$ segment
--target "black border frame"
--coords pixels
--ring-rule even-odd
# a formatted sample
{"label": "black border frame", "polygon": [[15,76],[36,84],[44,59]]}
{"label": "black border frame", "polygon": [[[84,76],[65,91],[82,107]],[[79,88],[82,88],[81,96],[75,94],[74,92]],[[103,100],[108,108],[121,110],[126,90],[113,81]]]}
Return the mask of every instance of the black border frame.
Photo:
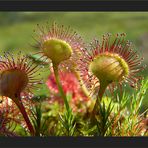
{"label": "black border frame", "polygon": [[76,1],[72,0],[40,0],[42,1],[36,0],[38,1],[32,0],[26,0],[28,1],[20,0],[0,0],[0,11],[147,11],[148,9],[148,1],[146,0],[139,0],[135,1],[131,0],[127,1],[128,0],[74,0]]}
{"label": "black border frame", "polygon": [[0,144],[1,148],[39,148],[37,147],[46,148],[147,148],[148,142],[148,137],[92,137],[94,138],[90,137],[43,137],[45,138],[36,137],[32,138],[32,137],[15,138],[11,138],[1,137],[0,140]]}
{"label": "black border frame", "polygon": [[[115,1],[109,0],[64,0],[40,0],[42,1],[36,0],[25,0],[27,1],[19,0],[0,0],[0,12],[9,11],[63,11],[143,11],[147,12],[148,10],[148,1],[146,0],[135,0],[137,1],[132,0],[128,1],[129,0],[120,1],[122,0],[113,0]],[[47,137],[43,138],[37,137],[22,137],[14,138],[0,137],[0,148],[36,148],[40,147],[45,148],[147,148],[148,144],[148,137],[92,137]]]}

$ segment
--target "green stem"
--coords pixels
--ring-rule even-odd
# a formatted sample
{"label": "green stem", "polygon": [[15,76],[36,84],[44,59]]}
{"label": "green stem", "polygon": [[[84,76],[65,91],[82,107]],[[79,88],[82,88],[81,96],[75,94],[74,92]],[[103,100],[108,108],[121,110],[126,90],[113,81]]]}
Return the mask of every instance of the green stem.
{"label": "green stem", "polygon": [[24,118],[29,130],[30,130],[31,135],[33,136],[34,134],[34,130],[32,125],[27,114],[23,104],[22,103],[21,99],[19,98],[21,97],[18,97],[14,99],[14,101],[18,107]]}
{"label": "green stem", "polygon": [[94,117],[100,104],[104,93],[108,85],[108,83],[100,82],[100,87],[96,100],[94,107],[92,112],[93,116]]}
{"label": "green stem", "polygon": [[58,89],[60,93],[62,98],[63,98],[65,106],[66,106],[66,110],[69,112],[69,104],[67,100],[67,98],[64,92],[61,84],[60,81],[58,70],[58,65],[57,64],[53,64],[53,68],[56,81],[58,88]]}
{"label": "green stem", "polygon": [[82,85],[81,82],[81,80],[83,84],[83,81],[81,77],[80,76],[80,72],[73,70],[75,71],[73,71],[77,79],[80,80],[81,87],[84,94],[84,95],[88,97],[89,96],[89,92],[85,85]]}

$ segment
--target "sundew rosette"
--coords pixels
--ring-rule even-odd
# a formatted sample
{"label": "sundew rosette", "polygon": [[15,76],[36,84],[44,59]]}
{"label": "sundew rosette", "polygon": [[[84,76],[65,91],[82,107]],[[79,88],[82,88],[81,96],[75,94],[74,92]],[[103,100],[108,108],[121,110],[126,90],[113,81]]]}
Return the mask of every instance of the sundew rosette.
{"label": "sundew rosette", "polygon": [[21,99],[21,93],[32,92],[33,89],[37,88],[37,84],[41,84],[41,80],[35,77],[40,74],[36,72],[40,70],[40,66],[39,68],[38,65],[34,65],[34,63],[25,56],[20,53],[22,52],[20,52],[16,55],[16,59],[13,54],[8,53],[5,53],[3,57],[0,59],[0,94],[1,96],[5,96],[10,98],[13,100],[20,110],[25,120],[32,135],[34,134],[34,131],[27,114]]}
{"label": "sundew rosette", "polygon": [[28,57],[20,54],[22,53],[18,53],[15,59],[14,56],[9,53],[5,53],[4,57],[0,59],[0,93],[2,96],[6,96],[12,99],[18,97],[23,92],[28,92],[32,93],[32,90],[36,88],[36,85],[41,83],[41,81],[35,77],[38,75],[35,73],[41,68],[37,66],[39,65],[35,65],[32,61],[27,58]]}
{"label": "sundew rosette", "polygon": [[122,88],[122,84],[125,82],[129,84],[129,85],[133,87],[137,87],[139,84],[139,80],[143,77],[139,76],[139,72],[143,70],[145,66],[141,66],[141,63],[143,59],[143,57],[141,58],[133,48],[135,48],[134,47],[131,42],[125,39],[126,34],[122,33],[123,34],[116,34],[116,36],[115,37],[110,34],[103,35],[102,40],[102,41],[95,40],[90,44],[89,48],[88,48],[82,50],[83,55],[84,56],[80,58],[78,62],[79,68],[83,82],[90,91],[92,95],[96,90],[101,99],[104,93],[106,88],[107,88],[112,92],[113,92],[115,87]]}
{"label": "sundew rosette", "polygon": [[67,69],[67,70],[74,66],[75,64],[75,62],[79,54],[80,49],[84,47],[84,44],[82,39],[70,26],[66,27],[63,25],[58,25],[54,22],[50,27],[48,23],[47,26],[43,27],[42,28],[39,24],[37,27],[38,28],[36,32],[35,30],[37,37],[36,35],[35,39],[37,42],[37,46],[35,46],[41,50],[39,53],[42,55],[41,58],[51,61],[53,65],[54,64],[60,66],[60,68]]}
{"label": "sundew rosette", "polygon": [[38,45],[36,46],[41,50],[40,54],[42,54],[41,58],[45,58],[45,60],[47,60],[51,61],[55,77],[59,92],[62,97],[64,101],[65,106],[67,111],[69,112],[70,109],[68,101],[61,84],[59,74],[59,70],[74,70],[76,65],[75,63],[78,59],[79,54],[81,49],[83,48],[84,44],[81,37],[74,31],[69,27],[65,27],[62,25],[57,25],[55,22],[54,22],[49,28],[48,23],[46,27],[42,27],[38,25],[38,29],[37,34],[38,38],[36,40]]}

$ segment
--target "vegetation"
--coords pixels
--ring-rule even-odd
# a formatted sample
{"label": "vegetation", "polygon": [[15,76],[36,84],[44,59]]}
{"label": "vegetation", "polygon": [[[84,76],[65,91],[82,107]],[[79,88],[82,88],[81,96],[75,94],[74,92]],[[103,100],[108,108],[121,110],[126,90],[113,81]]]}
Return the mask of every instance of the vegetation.
{"label": "vegetation", "polygon": [[[127,13],[112,12],[108,13],[104,12],[28,12],[4,12],[0,14],[1,23],[0,21],[0,52],[1,56],[0,61],[0,96],[0,135],[3,136],[99,136],[148,136],[147,127],[148,120],[147,109],[148,103],[147,96],[148,80],[147,73],[148,71],[145,65],[148,63],[147,57],[148,37],[147,27],[148,19],[148,13]],[[140,58],[144,55],[144,61]],[[57,25],[54,21],[58,23],[63,25]],[[92,40],[93,37],[97,40]],[[113,34],[112,37],[109,33]]]}

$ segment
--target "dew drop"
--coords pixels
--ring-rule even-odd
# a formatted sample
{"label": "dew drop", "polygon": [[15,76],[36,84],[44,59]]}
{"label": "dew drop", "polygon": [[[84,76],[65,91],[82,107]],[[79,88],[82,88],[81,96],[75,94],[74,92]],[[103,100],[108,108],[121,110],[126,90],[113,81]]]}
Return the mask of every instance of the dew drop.
{"label": "dew drop", "polygon": [[20,97],[23,99],[26,97],[24,96]]}
{"label": "dew drop", "polygon": [[37,89],[37,91],[40,91],[42,89]]}
{"label": "dew drop", "polygon": [[44,64],[43,66],[42,64],[41,68],[45,68]]}
{"label": "dew drop", "polygon": [[141,59],[143,62],[144,58],[144,57],[142,57]]}
{"label": "dew drop", "polygon": [[148,66],[146,64],[142,67],[146,68]]}
{"label": "dew drop", "polygon": [[124,88],[125,87],[128,85],[124,84]]}
{"label": "dew drop", "polygon": [[37,96],[37,99],[40,99],[40,96]]}

